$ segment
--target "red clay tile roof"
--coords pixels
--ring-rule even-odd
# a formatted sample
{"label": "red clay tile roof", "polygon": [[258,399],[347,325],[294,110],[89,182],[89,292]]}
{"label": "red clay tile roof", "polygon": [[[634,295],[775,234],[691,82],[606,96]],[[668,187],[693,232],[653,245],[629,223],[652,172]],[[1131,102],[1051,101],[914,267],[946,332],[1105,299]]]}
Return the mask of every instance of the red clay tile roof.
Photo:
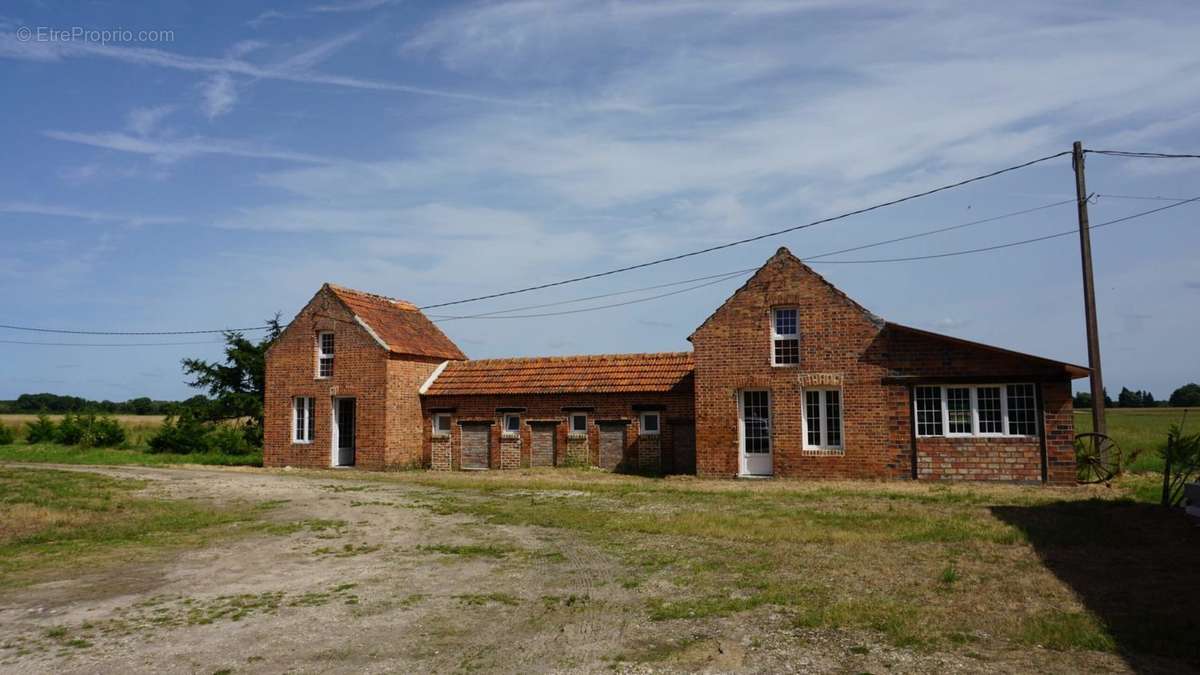
{"label": "red clay tile roof", "polygon": [[464,353],[431,321],[412,303],[326,283],[326,287],[384,343],[391,353],[434,357],[446,359],[467,359]]}
{"label": "red clay tile roof", "polygon": [[449,363],[430,385],[425,394],[430,396],[472,394],[520,394],[668,392],[683,384],[693,373],[694,363],[691,351],[664,353],[622,354],[475,360]]}

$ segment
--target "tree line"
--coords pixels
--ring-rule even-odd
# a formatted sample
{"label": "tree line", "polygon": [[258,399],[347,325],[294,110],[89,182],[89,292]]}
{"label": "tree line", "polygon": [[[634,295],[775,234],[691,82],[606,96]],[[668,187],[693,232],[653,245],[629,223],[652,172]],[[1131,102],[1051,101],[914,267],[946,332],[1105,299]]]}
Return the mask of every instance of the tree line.
{"label": "tree line", "polygon": [[179,401],[156,400],[147,397],[139,397],[124,401],[92,400],[76,396],[68,396],[49,393],[37,393],[35,394],[22,394],[15,399],[0,401],[0,413],[25,414],[47,413],[56,414],[93,412],[97,413],[143,415],[168,415],[180,405]]}
{"label": "tree line", "polygon": [[[1195,407],[1200,406],[1200,384],[1189,383],[1176,389],[1167,400],[1156,400],[1151,392],[1147,390],[1131,390],[1123,386],[1115,402],[1104,388],[1105,406],[1115,408],[1142,408],[1170,406],[1175,407]],[[1092,397],[1090,392],[1079,392],[1074,395],[1074,408],[1091,408]]]}

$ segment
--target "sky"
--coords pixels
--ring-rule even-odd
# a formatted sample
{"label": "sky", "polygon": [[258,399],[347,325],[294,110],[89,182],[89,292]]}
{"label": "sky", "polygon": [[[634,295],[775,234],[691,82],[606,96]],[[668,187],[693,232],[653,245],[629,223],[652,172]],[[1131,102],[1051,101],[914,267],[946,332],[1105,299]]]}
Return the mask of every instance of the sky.
{"label": "sky", "polygon": [[[474,3],[315,0],[295,2],[14,2],[0,6],[0,324],[108,331],[192,330],[260,325],[277,312],[289,320],[326,280],[427,305],[597,272],[801,224],[1069,149],[1075,139],[1094,149],[1200,153],[1200,4],[1182,2],[889,2],[660,0],[654,3],[526,0]],[[888,320],[1086,365],[1078,237],[1060,238],[991,252],[911,262],[811,265],[866,307]],[[758,266],[781,245],[803,257],[1040,207],[1030,213],[825,259],[856,260],[927,255],[1031,238],[1076,228],[1070,157],[896,206],[701,256],[551,290],[427,311],[432,316],[462,316],[635,289]],[[1198,202],[1099,229],[1092,235],[1105,381],[1109,391],[1148,389],[1161,398],[1200,375],[1200,238]],[[522,319],[441,319],[440,324],[471,358],[689,349],[686,337],[745,279],[744,275],[701,287],[677,286],[519,313],[545,313],[639,299],[643,302],[589,312]],[[0,340],[75,344],[0,345],[0,399],[42,391],[112,400],[189,397],[179,359],[220,357],[219,336],[80,336],[0,330]],[[1093,225],[1200,195],[1200,160],[1133,159],[1091,154],[1086,162]]]}

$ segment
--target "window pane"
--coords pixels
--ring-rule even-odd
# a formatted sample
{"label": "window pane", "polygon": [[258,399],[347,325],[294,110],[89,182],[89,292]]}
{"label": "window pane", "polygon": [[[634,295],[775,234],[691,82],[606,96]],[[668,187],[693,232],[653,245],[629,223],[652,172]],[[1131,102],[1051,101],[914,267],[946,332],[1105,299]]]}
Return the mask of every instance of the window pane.
{"label": "window pane", "polygon": [[997,387],[977,387],[977,400],[979,427],[979,434],[999,434],[1004,433],[1001,402],[1001,388]]}
{"label": "window pane", "polygon": [[917,387],[915,391],[917,423],[917,434],[923,436],[931,436],[942,435],[941,392],[939,387]]}
{"label": "window pane", "polygon": [[1035,390],[1033,384],[1007,385],[1007,400],[1009,433],[1015,435],[1037,435]]}
{"label": "window pane", "polygon": [[799,345],[799,340],[794,338],[788,339],[778,339],[774,340],[774,362],[777,364],[795,364],[800,362]]}
{"label": "window pane", "polygon": [[805,391],[805,415],[807,444],[811,446],[817,446],[821,445],[820,431],[820,417],[821,411],[819,391]]}
{"label": "window pane", "polygon": [[519,432],[520,426],[520,418],[516,415],[505,415],[505,431],[512,433]]}
{"label": "window pane", "polygon": [[841,446],[841,424],[840,401],[840,392],[834,390],[824,391],[826,402],[825,408],[826,416],[826,445],[833,447]]}
{"label": "window pane", "polygon": [[307,398],[307,424],[307,435],[305,440],[311,441],[315,436],[315,398]]}
{"label": "window pane", "polygon": [[645,414],[643,418],[642,430],[648,432],[657,432],[659,429],[659,416],[656,414]]}
{"label": "window pane", "polygon": [[776,309],[774,313],[774,331],[776,335],[783,336],[788,336],[797,335],[797,310],[792,307],[787,309]]}
{"label": "window pane", "polygon": [[973,432],[971,415],[970,388],[962,387],[946,388],[946,397],[948,428],[948,432],[952,434],[969,434]]}
{"label": "window pane", "polygon": [[768,392],[762,391],[748,391],[743,393],[743,412],[745,447],[747,453],[770,453],[770,438]]}
{"label": "window pane", "polygon": [[295,425],[293,438],[298,441],[304,439],[304,433],[306,428],[305,415],[306,410],[303,404],[304,399],[297,397],[294,401],[294,413]]}
{"label": "window pane", "polygon": [[573,432],[580,432],[578,433],[586,432],[587,425],[586,420],[586,416],[582,415],[576,415],[571,418],[572,425],[571,428]]}
{"label": "window pane", "polygon": [[334,333],[323,333],[320,335],[321,351],[324,354],[330,355],[334,354]]}

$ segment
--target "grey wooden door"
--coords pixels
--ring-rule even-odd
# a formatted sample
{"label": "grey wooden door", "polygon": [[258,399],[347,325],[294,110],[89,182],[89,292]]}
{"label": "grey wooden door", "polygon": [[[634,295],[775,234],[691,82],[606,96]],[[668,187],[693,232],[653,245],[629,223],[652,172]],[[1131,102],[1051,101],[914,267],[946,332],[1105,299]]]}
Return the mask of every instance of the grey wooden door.
{"label": "grey wooden door", "polygon": [[668,469],[669,473],[682,474],[696,474],[695,437],[695,431],[694,422],[687,420],[686,421],[672,422],[672,431],[674,447],[672,464]]}
{"label": "grey wooden door", "polygon": [[554,466],[557,430],[556,423],[542,423],[530,422],[531,436],[531,466]]}
{"label": "grey wooden door", "polygon": [[491,432],[491,424],[463,423],[461,429],[461,469],[485,469],[489,467],[489,451]]}
{"label": "grey wooden door", "polygon": [[611,422],[598,422],[599,438],[599,466],[604,469],[615,470],[621,466],[624,456],[626,424]]}

